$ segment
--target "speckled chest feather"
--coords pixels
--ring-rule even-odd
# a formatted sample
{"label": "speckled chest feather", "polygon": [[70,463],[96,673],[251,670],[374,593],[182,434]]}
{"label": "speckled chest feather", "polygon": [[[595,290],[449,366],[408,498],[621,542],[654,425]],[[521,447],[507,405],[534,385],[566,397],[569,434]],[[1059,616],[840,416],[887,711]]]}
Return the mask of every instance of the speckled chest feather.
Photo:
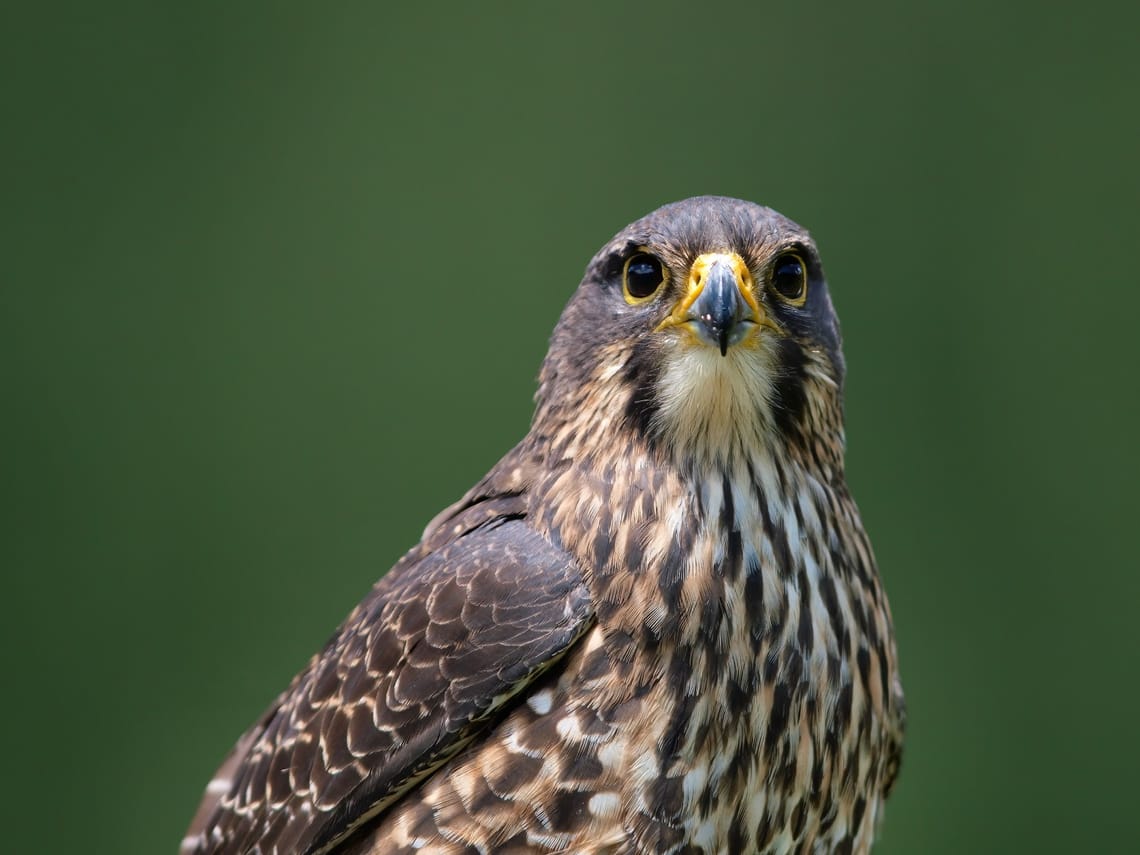
{"label": "speckled chest feather", "polygon": [[[549,534],[597,570],[589,580],[598,610],[597,624],[560,674],[539,685],[525,704],[507,717],[478,751],[456,760],[391,817],[387,840],[411,848],[440,847],[440,835],[481,851],[611,852],[814,853],[867,852],[899,752],[901,709],[887,612],[856,510],[843,490],[759,456],[692,480],[623,449],[589,472],[571,466],[546,484],[545,520]],[[558,486],[573,481],[575,490],[560,495]]]}
{"label": "speckled chest feather", "polygon": [[529,435],[462,499],[430,523],[422,539],[352,612],[327,645],[241,740],[215,776],[183,844],[183,853],[439,853],[816,853],[867,853],[900,759],[904,714],[889,613],[866,535],[844,479],[843,362],[838,327],[817,252],[807,231],[771,210],[737,200],[703,197],[667,206],[624,229],[596,255],[552,335]]}

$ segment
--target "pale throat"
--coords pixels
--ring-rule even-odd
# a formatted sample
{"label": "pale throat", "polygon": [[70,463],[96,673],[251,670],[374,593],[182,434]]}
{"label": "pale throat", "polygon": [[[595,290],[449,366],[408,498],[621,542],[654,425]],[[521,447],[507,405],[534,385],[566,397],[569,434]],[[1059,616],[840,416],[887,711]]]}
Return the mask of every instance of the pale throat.
{"label": "pale throat", "polygon": [[[818,469],[818,462],[794,449],[778,427],[773,408],[773,379],[781,369],[774,350],[761,346],[731,349],[726,357],[709,347],[681,348],[665,360],[658,386],[657,427],[692,497],[698,497],[703,523],[694,556],[703,556],[704,567],[720,566],[726,559],[731,536],[738,536],[742,555],[737,558],[744,575],[762,566],[780,569],[765,580],[770,584],[802,568],[798,558],[783,566],[788,557],[797,555],[804,534],[826,538],[820,510],[835,502],[832,485],[835,472]],[[807,384],[835,385],[828,376],[818,375],[820,366],[809,366]],[[692,519],[672,520],[669,527],[692,526]],[[774,599],[782,599],[775,590],[767,592]]]}
{"label": "pale throat", "polygon": [[779,441],[772,408],[774,372],[779,370],[777,359],[768,346],[761,344],[731,348],[724,357],[712,347],[681,345],[664,359],[662,372],[656,386],[657,410],[653,425],[679,464],[690,463],[701,469],[711,468],[728,472],[743,460],[766,455]]}

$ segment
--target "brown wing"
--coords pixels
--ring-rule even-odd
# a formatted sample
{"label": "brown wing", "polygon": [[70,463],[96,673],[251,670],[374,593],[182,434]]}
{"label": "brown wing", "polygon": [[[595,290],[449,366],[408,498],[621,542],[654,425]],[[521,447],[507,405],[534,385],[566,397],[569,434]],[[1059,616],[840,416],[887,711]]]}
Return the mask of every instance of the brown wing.
{"label": "brown wing", "polygon": [[324,852],[386,808],[472,740],[492,714],[561,657],[593,622],[588,593],[570,558],[520,520],[489,520],[428,555],[414,552],[383,578],[261,721],[243,737],[210,786],[183,846],[184,853]]}

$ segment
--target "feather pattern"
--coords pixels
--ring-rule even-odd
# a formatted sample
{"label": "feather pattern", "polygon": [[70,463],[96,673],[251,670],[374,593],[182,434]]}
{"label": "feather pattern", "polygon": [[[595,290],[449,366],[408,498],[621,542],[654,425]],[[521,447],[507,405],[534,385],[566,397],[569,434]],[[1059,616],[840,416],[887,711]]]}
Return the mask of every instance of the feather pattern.
{"label": "feather pattern", "polygon": [[[889,611],[866,534],[844,479],[843,379],[839,332],[815,247],[806,231],[771,210],[736,200],[704,197],[665,207],[625,229],[597,254],[555,331],[543,370],[531,432],[469,494],[430,523],[422,540],[352,613],[333,639],[239,743],[210,786],[183,848],[188,852],[487,853],[861,853],[869,850],[901,757],[905,713]],[[757,286],[749,298],[766,320],[763,329],[727,350],[707,347],[662,320],[681,305],[694,259],[706,252],[737,253]],[[659,296],[638,302],[622,299],[623,258],[648,251],[666,271]],[[773,261],[791,250],[806,264],[806,296],[792,305],[768,287]]]}

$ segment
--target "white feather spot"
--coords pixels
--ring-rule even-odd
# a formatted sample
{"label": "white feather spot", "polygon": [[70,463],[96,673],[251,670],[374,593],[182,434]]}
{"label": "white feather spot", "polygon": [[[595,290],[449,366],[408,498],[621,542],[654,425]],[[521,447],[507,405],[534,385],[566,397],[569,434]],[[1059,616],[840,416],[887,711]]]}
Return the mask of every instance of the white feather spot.
{"label": "white feather spot", "polygon": [[535,693],[528,699],[527,703],[536,714],[541,715],[545,715],[550,712],[553,704],[553,694],[551,690],[548,689]]}
{"label": "white feather spot", "polygon": [[208,783],[206,789],[207,793],[213,795],[220,795],[228,793],[233,782],[229,779],[225,779],[215,778]]}
{"label": "white feather spot", "polygon": [[707,771],[706,767],[702,765],[698,765],[685,774],[682,784],[685,803],[689,805],[693,804],[696,799],[704,788],[707,778]]}
{"label": "white feather spot", "polygon": [[604,819],[616,818],[620,809],[620,798],[616,792],[600,792],[595,794],[589,799],[588,806],[590,813],[599,818]]}
{"label": "white feather spot", "polygon": [[564,739],[575,742],[582,740],[583,736],[577,717],[574,715],[569,715],[559,720],[556,726],[557,733]]}
{"label": "white feather spot", "polygon": [[606,770],[616,770],[622,762],[624,753],[622,744],[616,740],[604,744],[598,749],[597,758]]}

